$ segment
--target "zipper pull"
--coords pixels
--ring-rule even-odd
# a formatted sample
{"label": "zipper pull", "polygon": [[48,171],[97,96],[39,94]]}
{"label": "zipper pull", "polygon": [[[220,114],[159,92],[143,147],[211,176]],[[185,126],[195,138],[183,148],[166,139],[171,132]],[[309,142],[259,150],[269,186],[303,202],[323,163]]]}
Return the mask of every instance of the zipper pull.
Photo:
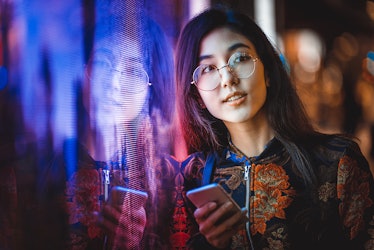
{"label": "zipper pull", "polygon": [[244,167],[244,180],[248,180],[249,178],[249,172],[250,166],[247,165],[247,163]]}
{"label": "zipper pull", "polygon": [[109,173],[110,175],[110,171],[109,169],[105,169],[103,170],[104,176],[104,199],[107,200],[109,195],[109,188],[110,182],[110,178]]}
{"label": "zipper pull", "polygon": [[104,172],[104,174],[105,184],[109,185],[110,183],[109,172],[110,171],[106,169],[102,171]]}

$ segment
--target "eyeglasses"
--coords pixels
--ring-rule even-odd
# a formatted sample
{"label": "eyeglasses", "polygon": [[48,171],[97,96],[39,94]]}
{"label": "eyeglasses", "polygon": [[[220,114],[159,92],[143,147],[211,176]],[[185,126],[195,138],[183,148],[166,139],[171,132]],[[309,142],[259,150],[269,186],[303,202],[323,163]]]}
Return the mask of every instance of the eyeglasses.
{"label": "eyeglasses", "polygon": [[229,57],[228,63],[220,68],[214,65],[203,64],[198,66],[194,71],[192,76],[193,80],[191,83],[195,85],[199,89],[205,91],[210,91],[215,89],[220,84],[221,78],[220,70],[227,67],[230,73],[234,76],[241,79],[248,78],[254,73],[255,69],[255,62],[259,59],[253,57],[247,53],[243,52],[237,52]]}
{"label": "eyeglasses", "polygon": [[129,65],[120,70],[113,68],[108,62],[104,61],[100,61],[94,60],[90,66],[90,71],[86,73],[88,77],[91,81],[104,81],[103,84],[107,84],[114,79],[120,81],[121,91],[129,93],[139,93],[145,90],[147,87],[153,85],[149,82],[149,78],[147,72],[142,68]]}

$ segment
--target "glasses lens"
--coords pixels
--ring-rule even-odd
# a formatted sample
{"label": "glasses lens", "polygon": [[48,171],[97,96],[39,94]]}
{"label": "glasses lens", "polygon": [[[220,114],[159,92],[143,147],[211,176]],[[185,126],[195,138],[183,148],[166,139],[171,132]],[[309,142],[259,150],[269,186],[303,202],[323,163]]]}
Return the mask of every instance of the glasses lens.
{"label": "glasses lens", "polygon": [[90,80],[101,79],[106,79],[110,78],[111,74],[111,65],[108,61],[100,60],[95,60],[90,63],[87,73]]}
{"label": "glasses lens", "polygon": [[[219,70],[216,66],[212,65],[199,65],[193,73],[193,83],[201,90],[212,90],[216,88],[220,82],[220,75]],[[230,57],[227,65],[230,69],[231,74],[232,74],[239,78],[246,78],[250,77],[253,73],[255,69],[255,61],[258,59],[255,59],[250,55],[244,52],[237,52]],[[224,65],[221,69],[225,67]]]}
{"label": "glasses lens", "polygon": [[238,78],[247,78],[253,74],[255,67],[255,61],[252,57],[252,56],[246,53],[239,52],[234,54],[230,57],[228,64],[231,69]]}
{"label": "glasses lens", "polygon": [[193,74],[193,80],[196,86],[201,90],[211,90],[215,89],[218,85],[220,81],[220,77],[219,73],[217,69],[214,65],[199,65],[195,70]]}
{"label": "glasses lens", "polygon": [[138,93],[144,91],[149,84],[149,79],[148,75],[142,68],[136,67],[126,67],[120,70],[114,69],[108,62],[96,60],[92,62],[90,71],[88,74],[88,78],[92,81],[96,82],[100,82],[103,84],[109,84],[114,81],[119,81],[121,87],[121,91],[129,93]]}
{"label": "glasses lens", "polygon": [[149,84],[149,79],[148,75],[143,69],[135,67],[127,67],[121,71],[120,74],[121,88],[124,92],[133,93],[138,93],[144,91]]}

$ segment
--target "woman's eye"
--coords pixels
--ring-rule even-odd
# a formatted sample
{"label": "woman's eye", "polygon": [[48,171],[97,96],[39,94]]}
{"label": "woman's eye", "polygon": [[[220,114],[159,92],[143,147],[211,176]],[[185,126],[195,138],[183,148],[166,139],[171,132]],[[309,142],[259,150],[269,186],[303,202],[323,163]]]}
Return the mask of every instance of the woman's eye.
{"label": "woman's eye", "polygon": [[111,64],[106,61],[100,60],[95,60],[92,62],[92,66],[96,68],[107,69],[107,68],[111,68]]}
{"label": "woman's eye", "polygon": [[250,56],[246,54],[241,54],[239,55],[235,58],[234,63],[238,63],[247,61],[251,59],[251,56]]}
{"label": "woman's eye", "polygon": [[135,69],[130,67],[125,67],[127,68],[124,68],[121,72],[123,76],[132,76],[136,75],[136,73]]}
{"label": "woman's eye", "polygon": [[202,74],[211,72],[212,71],[216,69],[217,68],[213,65],[205,65],[202,69]]}

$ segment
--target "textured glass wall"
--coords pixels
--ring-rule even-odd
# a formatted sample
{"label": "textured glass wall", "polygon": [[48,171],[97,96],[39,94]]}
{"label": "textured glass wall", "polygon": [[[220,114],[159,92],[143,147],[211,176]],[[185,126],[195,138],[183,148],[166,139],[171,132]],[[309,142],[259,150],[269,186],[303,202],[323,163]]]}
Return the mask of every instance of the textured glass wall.
{"label": "textured glass wall", "polygon": [[[0,249],[103,249],[115,244],[127,244],[122,249],[149,249],[170,248],[170,229],[167,225],[173,223],[171,214],[176,198],[174,181],[180,166],[173,163],[174,120],[173,43],[176,34],[166,34],[159,23],[171,23],[169,15],[154,15],[151,1],[121,0],[108,0],[86,1],[34,0],[30,1],[0,1],[1,34],[0,137]],[[97,224],[95,215],[108,199],[115,185],[146,192],[148,196],[145,205],[147,220],[144,234],[135,234],[134,214],[139,212],[138,205],[143,201],[137,196],[111,197],[111,202],[120,202],[124,208],[121,218],[126,226],[118,229],[119,238],[109,238]]]}

